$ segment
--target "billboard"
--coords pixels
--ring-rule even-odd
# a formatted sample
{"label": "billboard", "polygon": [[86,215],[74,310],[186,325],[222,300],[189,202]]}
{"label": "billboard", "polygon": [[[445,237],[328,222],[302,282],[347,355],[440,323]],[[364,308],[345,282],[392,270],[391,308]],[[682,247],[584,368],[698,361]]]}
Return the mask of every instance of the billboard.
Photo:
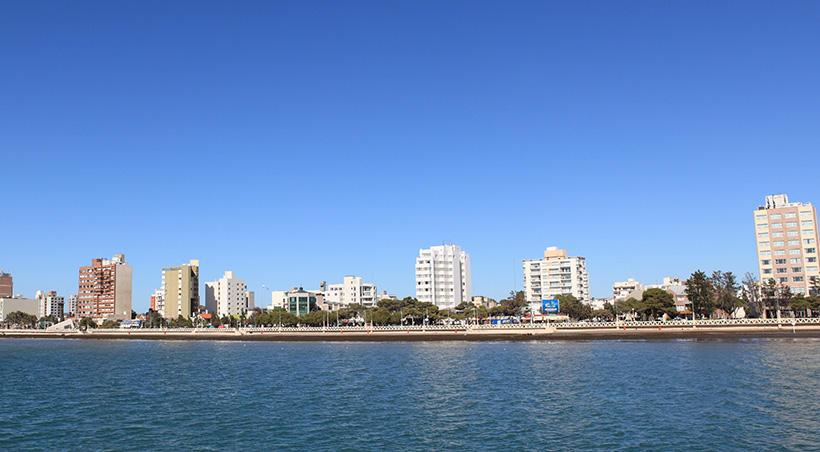
{"label": "billboard", "polygon": [[546,314],[559,313],[559,299],[548,299],[546,300],[542,300],[542,313]]}

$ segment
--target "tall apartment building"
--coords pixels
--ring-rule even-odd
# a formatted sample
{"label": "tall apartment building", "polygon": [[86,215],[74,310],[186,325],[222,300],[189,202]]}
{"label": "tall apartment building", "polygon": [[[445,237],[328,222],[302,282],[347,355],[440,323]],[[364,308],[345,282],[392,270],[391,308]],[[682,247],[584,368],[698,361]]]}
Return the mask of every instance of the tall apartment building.
{"label": "tall apartment building", "polygon": [[332,284],[327,286],[327,290],[323,291],[325,301],[331,303],[335,303],[343,305],[358,304],[368,307],[373,307],[380,299],[378,295],[377,285],[374,283],[363,283],[362,277],[350,276],[345,276],[342,284]]}
{"label": "tall apartment building", "polygon": [[590,300],[589,278],[586,268],[584,257],[568,257],[566,250],[555,247],[549,247],[545,250],[543,259],[523,260],[523,275],[526,300],[532,303],[538,302],[544,299],[551,299],[558,295],[572,295],[580,301],[589,304]]}
{"label": "tall apartment building", "polygon": [[103,259],[92,259],[92,266],[80,267],[79,274],[79,288],[77,296],[77,315],[81,317],[90,316],[95,318],[114,319],[131,319],[132,301],[132,266],[126,263],[123,254],[117,254],[111,260]]}
{"label": "tall apartment building", "polygon": [[163,316],[166,318],[176,318],[181,315],[184,318],[189,319],[198,311],[200,299],[199,294],[199,260],[190,260],[189,264],[184,264],[179,266],[163,268],[162,277],[162,287],[164,303],[164,311]]}
{"label": "tall apartment building", "polygon": [[817,243],[818,236],[817,215],[814,206],[809,203],[789,202],[786,194],[765,196],[766,204],[757,208],[754,212],[754,218],[760,279],[763,284],[773,278],[777,283],[789,286],[793,293],[810,294],[810,282],[812,277],[819,277]]}
{"label": "tall apartment building", "polygon": [[416,287],[416,298],[421,302],[430,302],[442,309],[453,309],[463,302],[471,302],[471,283],[470,260],[469,255],[458,246],[450,244],[451,245],[434,246],[428,249],[421,249],[415,265]]}
{"label": "tall apartment building", "polygon": [[13,280],[11,274],[7,272],[0,268],[0,298],[9,298],[13,296]]}
{"label": "tall apartment building", "polygon": [[46,293],[38,290],[36,297],[39,301],[39,316],[40,318],[52,315],[58,318],[62,317],[64,313],[65,302],[65,298],[57,295],[56,291],[50,291]]}
{"label": "tall apartment building", "polygon": [[213,282],[205,282],[206,302],[206,309],[211,313],[219,317],[245,314],[253,307],[249,295],[253,292],[248,292],[244,279],[236,279],[234,271],[226,271],[223,277]]}

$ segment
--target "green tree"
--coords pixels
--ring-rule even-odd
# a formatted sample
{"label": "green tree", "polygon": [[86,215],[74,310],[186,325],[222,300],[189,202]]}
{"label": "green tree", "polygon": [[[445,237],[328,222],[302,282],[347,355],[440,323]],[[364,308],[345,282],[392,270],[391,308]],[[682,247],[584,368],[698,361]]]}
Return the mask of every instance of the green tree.
{"label": "green tree", "polygon": [[529,303],[526,302],[524,291],[511,291],[510,295],[507,299],[501,300],[500,304],[502,307],[504,316],[517,317],[528,313]]}
{"label": "green tree", "polygon": [[669,316],[673,316],[677,314],[674,302],[674,296],[671,294],[659,288],[651,288],[643,292],[641,301],[642,311],[649,316],[651,320],[655,320],[659,316],[665,314]]}
{"label": "green tree", "polygon": [[33,315],[20,311],[14,311],[6,316],[5,322],[13,325],[17,325],[22,327],[26,327],[33,328],[37,321],[37,317]]}
{"label": "green tree", "polygon": [[811,276],[809,280],[810,285],[809,286],[809,294],[812,296],[820,297],[820,277],[816,276]]}
{"label": "green tree", "polygon": [[100,328],[107,329],[114,329],[119,328],[120,324],[118,321],[109,319],[104,321],[103,320],[102,326],[101,324]]}
{"label": "green tree", "polygon": [[572,295],[559,295],[556,297],[559,301],[559,312],[566,315],[572,319],[580,320],[581,319],[587,319],[593,316],[591,307],[581,302]]}
{"label": "green tree", "polygon": [[79,325],[80,328],[96,328],[97,326],[96,322],[94,321],[92,317],[85,317],[80,320]]}
{"label": "green tree", "polygon": [[812,300],[808,299],[802,294],[796,294],[791,300],[791,310],[795,313],[795,317],[810,317],[810,313],[812,306]]}
{"label": "green tree", "polygon": [[695,315],[701,317],[709,317],[714,309],[712,302],[712,288],[709,280],[704,271],[696,270],[685,283],[686,287],[685,292],[691,304]]}

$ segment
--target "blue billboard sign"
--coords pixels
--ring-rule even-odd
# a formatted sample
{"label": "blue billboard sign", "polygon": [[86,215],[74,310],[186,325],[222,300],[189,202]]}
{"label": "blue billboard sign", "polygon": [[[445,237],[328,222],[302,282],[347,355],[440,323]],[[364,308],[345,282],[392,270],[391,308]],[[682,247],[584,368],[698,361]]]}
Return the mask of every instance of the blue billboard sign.
{"label": "blue billboard sign", "polygon": [[559,313],[559,299],[549,299],[547,300],[542,300],[542,314]]}

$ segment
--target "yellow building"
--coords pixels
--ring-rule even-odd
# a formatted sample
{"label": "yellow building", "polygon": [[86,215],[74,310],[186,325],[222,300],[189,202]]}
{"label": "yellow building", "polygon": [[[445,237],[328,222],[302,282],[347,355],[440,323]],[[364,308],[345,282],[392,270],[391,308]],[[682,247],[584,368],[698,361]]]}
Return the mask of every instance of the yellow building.
{"label": "yellow building", "polygon": [[162,283],[162,288],[164,295],[164,312],[161,314],[166,318],[176,318],[181,315],[183,318],[189,319],[196,314],[199,308],[199,260],[191,260],[188,264],[184,264],[179,266],[163,268]]}

